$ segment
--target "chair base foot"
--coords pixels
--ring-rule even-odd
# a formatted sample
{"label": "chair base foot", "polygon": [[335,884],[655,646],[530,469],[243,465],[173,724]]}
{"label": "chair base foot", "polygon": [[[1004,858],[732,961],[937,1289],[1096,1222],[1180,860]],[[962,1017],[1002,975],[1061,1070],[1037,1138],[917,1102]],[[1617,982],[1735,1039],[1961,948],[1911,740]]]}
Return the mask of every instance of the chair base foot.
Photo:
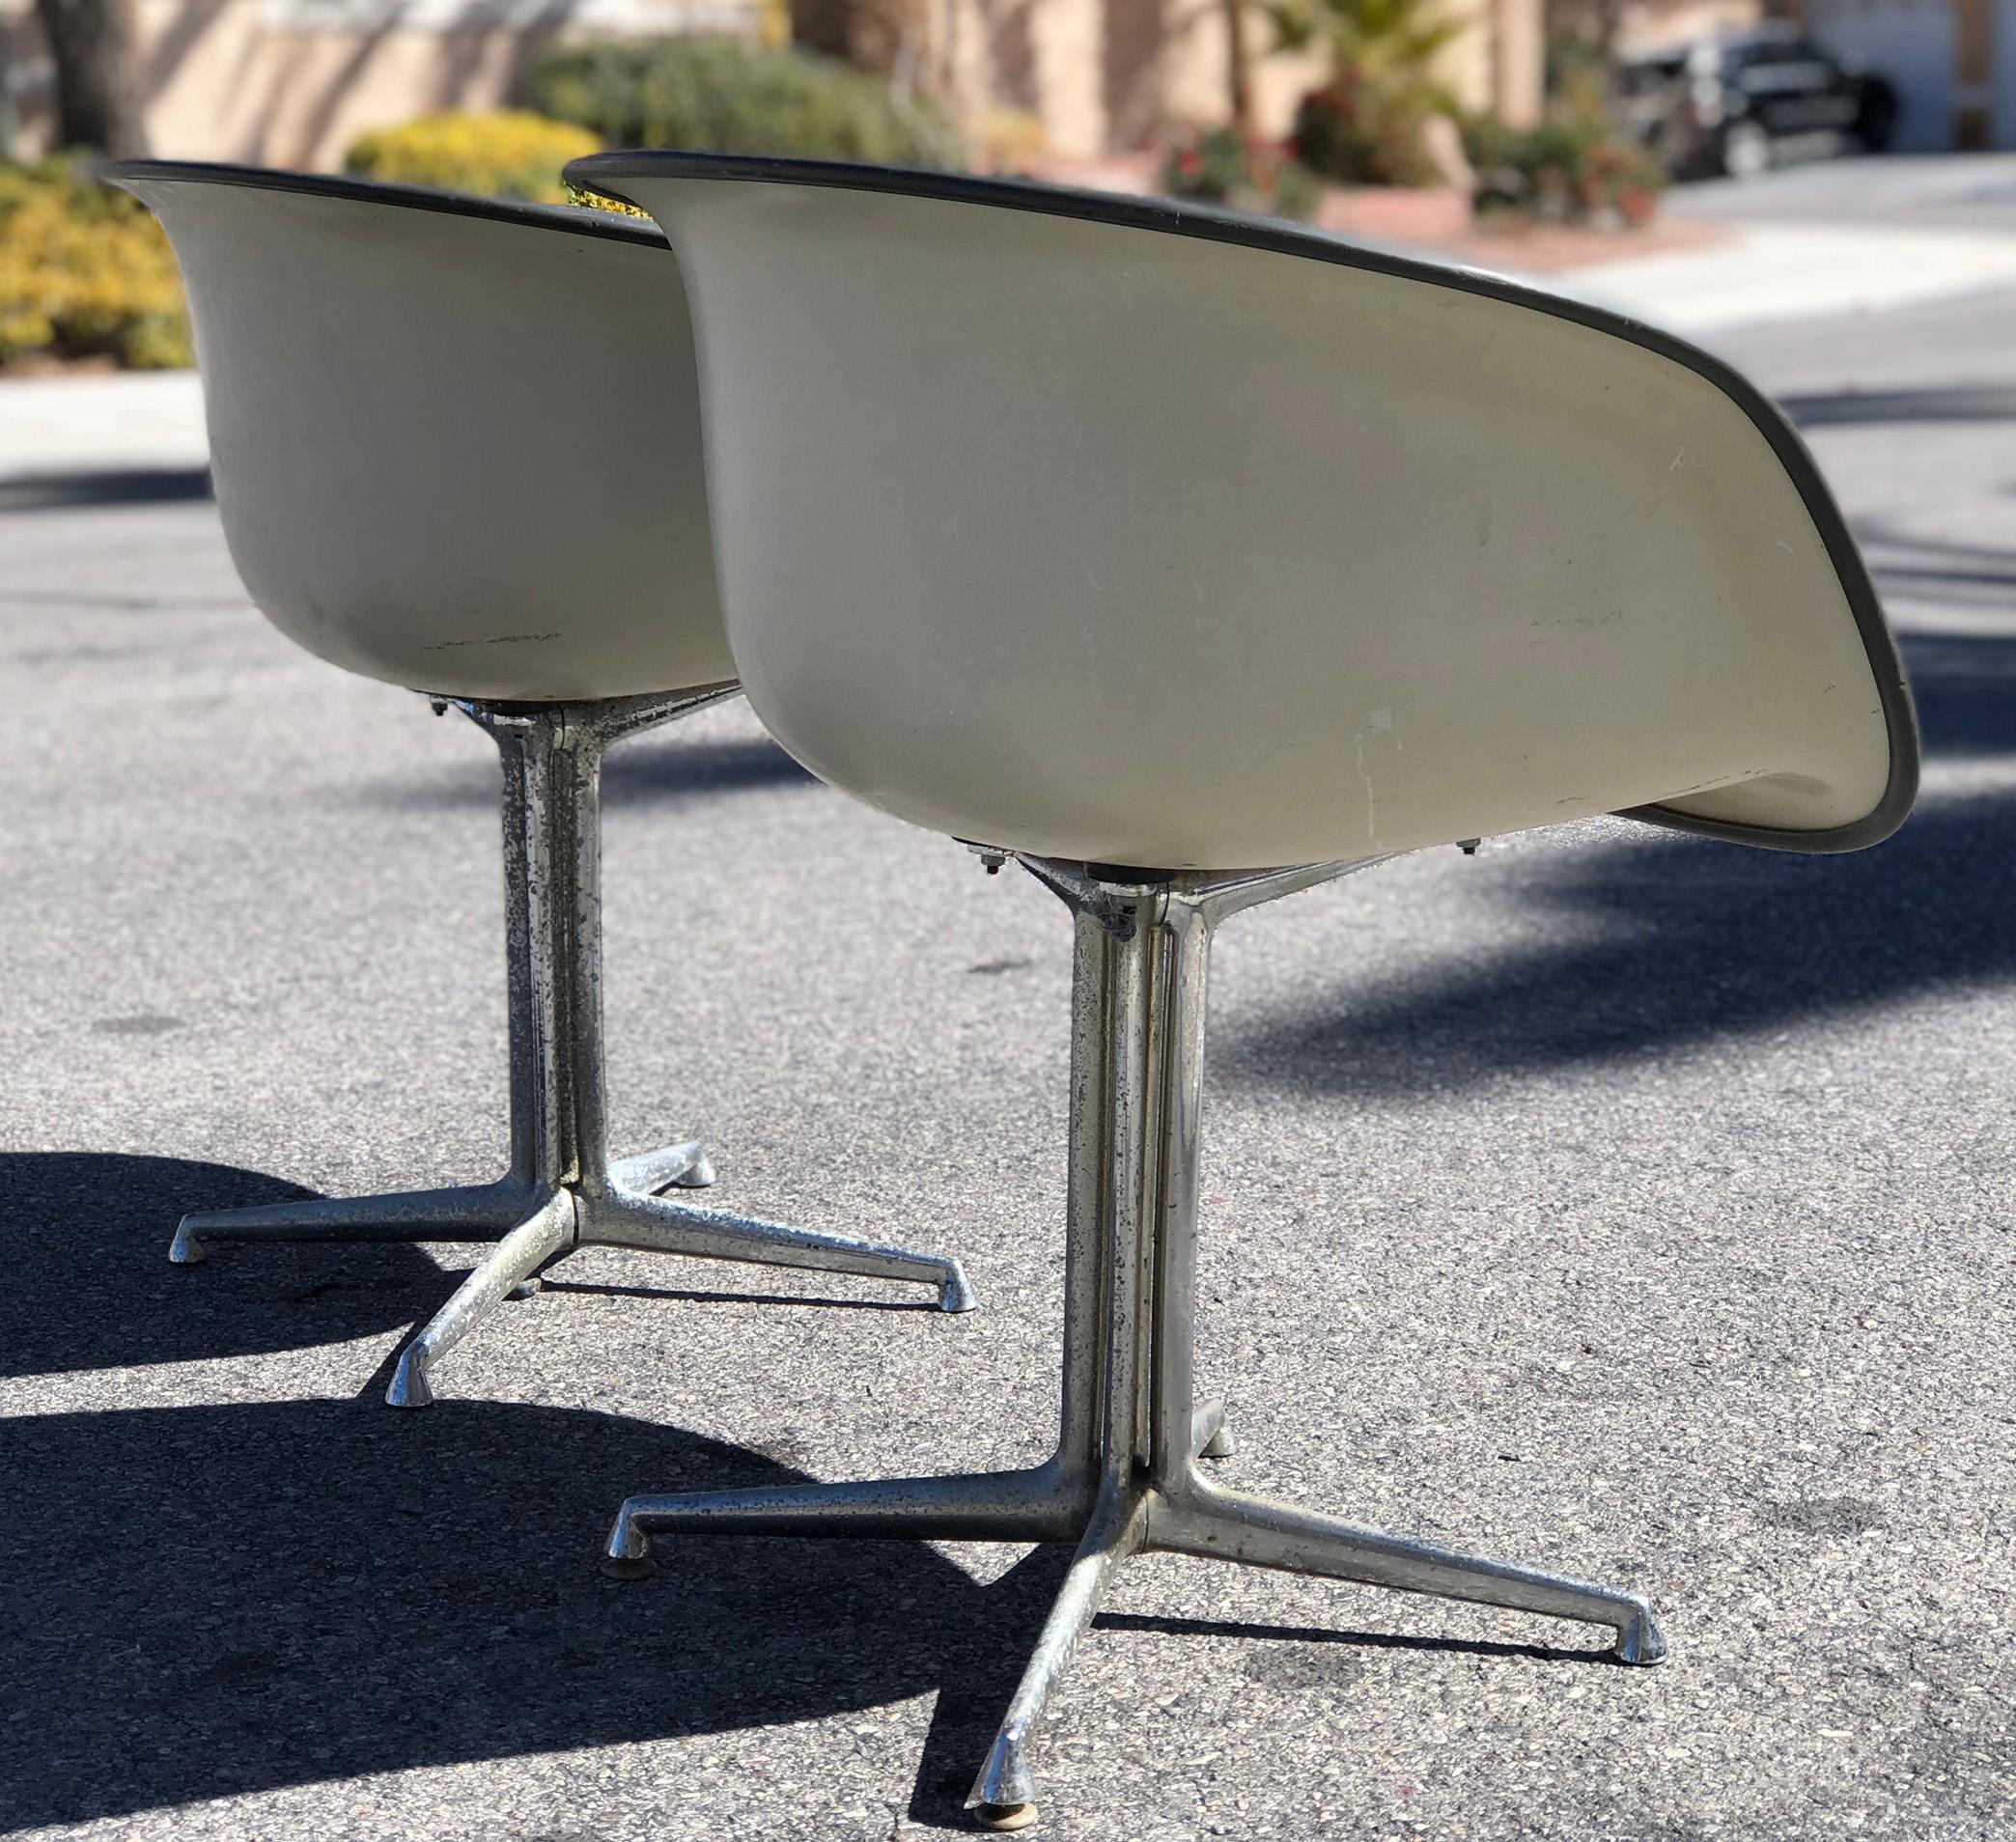
{"label": "chair base foot", "polygon": [[1666,1661],[1668,1656],[1667,1642],[1647,1606],[1639,1616],[1621,1631],[1610,1655],[1619,1662],[1636,1667],[1651,1667]]}
{"label": "chair base foot", "polygon": [[622,1505],[603,1553],[608,1561],[627,1565],[650,1555],[656,1535],[686,1534],[910,1540],[963,1540],[1016,1543],[1075,1540],[1096,1493],[1092,1476],[1052,1464],[1022,1471],[921,1476],[858,1482],[819,1482],[633,1496]]}
{"label": "chair base foot", "polygon": [[798,1228],[681,1200],[640,1193],[613,1181],[605,1187],[582,1196],[581,1243],[924,1284],[938,1291],[939,1308],[952,1314],[969,1311],[978,1303],[959,1262],[843,1235]]}
{"label": "chair base foot", "polygon": [[207,1263],[210,1257],[208,1249],[192,1229],[188,1221],[184,1220],[179,1224],[171,1242],[168,1258],[172,1264],[194,1266]]}
{"label": "chair base foot", "polygon": [[621,1582],[636,1582],[655,1577],[658,1570],[657,1561],[647,1552],[630,1557],[627,1557],[605,1554],[599,1563],[600,1572],[607,1578]]}
{"label": "chair base foot", "polygon": [[434,1405],[434,1396],[424,1367],[415,1358],[415,1349],[409,1345],[402,1354],[385,1394],[386,1405],[398,1409],[420,1409]]}
{"label": "chair base foot", "polygon": [[1040,1816],[1039,1806],[1032,1802],[975,1805],[971,1813],[978,1827],[994,1832],[1013,1832],[1027,1828],[1036,1824]]}
{"label": "chair base foot", "polygon": [[615,1186],[642,1194],[657,1195],[673,1188],[707,1188],[715,1182],[715,1173],[702,1143],[694,1139],[614,1161],[608,1174]]}
{"label": "chair base foot", "polygon": [[1220,1398],[1215,1398],[1197,1407],[1192,1416],[1191,1444],[1195,1456],[1201,1459],[1220,1460],[1236,1454],[1237,1443],[1227,1419],[1226,1403]]}

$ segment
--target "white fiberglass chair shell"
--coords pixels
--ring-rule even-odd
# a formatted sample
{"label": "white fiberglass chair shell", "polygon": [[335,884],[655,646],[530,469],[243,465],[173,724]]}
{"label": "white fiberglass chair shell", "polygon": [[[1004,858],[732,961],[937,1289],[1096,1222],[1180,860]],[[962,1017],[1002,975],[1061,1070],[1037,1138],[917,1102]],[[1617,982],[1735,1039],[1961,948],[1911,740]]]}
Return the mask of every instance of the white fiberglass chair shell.
{"label": "white fiberglass chair shell", "polygon": [[1809,460],[1778,414],[1725,366],[1639,325],[1474,273],[1386,259],[1311,234],[1181,207],[935,175],[692,155],[605,154],[570,174],[650,210],[670,234],[693,300],[723,615],[740,677],[771,733],[820,775],[897,815],[1023,862],[1078,915],[1062,1436],[1055,1456],[1031,1471],[632,1498],[617,1520],[610,1561],[637,1565],[665,1531],[1077,1541],[1079,1553],[971,1799],[1000,1828],[1032,1819],[1029,1731],[1116,1564],[1144,1548],[1232,1559],[1608,1625],[1621,1661],[1655,1662],[1665,1648],[1643,1598],[1381,1534],[1215,1485],[1195,1461],[1226,1450],[1221,1406],[1192,1401],[1191,1358],[1204,991],[1211,930],[1222,916],[1402,851],[1613,811],[1758,846],[1834,851],[1877,842],[1902,821],[1916,789],[1917,735],[1899,665],[1865,572]]}
{"label": "white fiberglass chair shell", "polygon": [[[604,1132],[600,927],[599,766],[610,742],[719,700],[736,689],[715,597],[686,310],[678,266],[655,227],[609,213],[505,205],[436,192],[226,167],[124,160],[101,170],[159,214],[186,282],[207,405],[215,494],[233,558],[254,601],[284,633],[337,666],[459,704],[502,751],[511,1042],[511,1170],[489,1186],[213,1212],[182,1220],[170,1257],[190,1264],[214,1241],[496,1241],[498,1245],[404,1352],[387,1397],[397,1406],[426,1405],[432,1367],[505,1297],[536,1289],[539,1270],[578,1246],[595,1243],[925,1281],[949,1310],[971,1304],[958,1263],[742,1217],[660,1195],[713,1181],[698,1140],[611,1162]],[[567,527],[592,511],[592,542]]]}

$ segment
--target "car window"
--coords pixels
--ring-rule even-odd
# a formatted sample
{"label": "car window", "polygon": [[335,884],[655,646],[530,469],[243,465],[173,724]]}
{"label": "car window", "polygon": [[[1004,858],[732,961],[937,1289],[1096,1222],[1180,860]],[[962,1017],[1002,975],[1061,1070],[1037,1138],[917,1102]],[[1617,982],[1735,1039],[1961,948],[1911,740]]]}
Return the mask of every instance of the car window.
{"label": "car window", "polygon": [[1619,85],[1622,93],[1628,97],[1648,95],[1666,88],[1678,79],[1685,67],[1685,57],[1676,56],[1668,58],[1645,59],[1624,66],[1619,74]]}

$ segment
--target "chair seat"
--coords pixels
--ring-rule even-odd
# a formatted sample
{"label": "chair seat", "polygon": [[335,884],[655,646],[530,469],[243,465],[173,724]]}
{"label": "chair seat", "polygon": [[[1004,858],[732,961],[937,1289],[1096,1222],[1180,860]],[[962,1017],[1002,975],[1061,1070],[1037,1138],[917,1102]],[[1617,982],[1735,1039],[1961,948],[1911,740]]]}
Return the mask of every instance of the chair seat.
{"label": "chair seat", "polygon": [[1026,185],[798,162],[647,154],[600,155],[572,170],[649,209],[667,229],[709,333],[701,355],[717,557],[728,634],[748,697],[772,733],[815,773],[909,821],[985,843],[1060,858],[1200,871],[1361,856],[1621,810],[1751,843],[1832,851],[1872,842],[1899,823],[1915,787],[1916,748],[1904,681],[1865,571],[1811,461],[1774,408],[1714,358],[1623,320],[1467,271],[1397,261],[1278,225]]}
{"label": "chair seat", "polygon": [[103,170],[161,216],[186,278],[206,397],[216,496],[234,560],[253,600],[289,638],[350,671],[436,694],[498,702],[560,702],[680,690],[734,680],[715,598],[689,327],[679,267],[654,226],[609,213],[509,205],[436,192],[240,168],[124,160]]}

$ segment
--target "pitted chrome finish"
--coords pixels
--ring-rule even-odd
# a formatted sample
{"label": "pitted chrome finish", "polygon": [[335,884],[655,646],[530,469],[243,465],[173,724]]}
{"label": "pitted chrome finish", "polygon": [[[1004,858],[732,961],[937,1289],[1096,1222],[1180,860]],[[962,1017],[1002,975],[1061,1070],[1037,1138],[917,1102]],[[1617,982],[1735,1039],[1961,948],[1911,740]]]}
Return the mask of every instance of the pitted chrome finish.
{"label": "pitted chrome finish", "polygon": [[547,706],[459,705],[498,745],[502,763],[510,1052],[510,1171],[491,1185],[252,1207],[187,1215],[176,1230],[169,1258],[180,1265],[206,1261],[208,1242],[494,1242],[497,1245],[403,1352],[386,1396],[394,1407],[428,1406],[433,1369],[506,1298],[535,1290],[541,1270],[582,1245],[603,1245],[919,1282],[933,1286],[945,1312],[968,1311],[975,1301],[958,1262],[666,1199],[663,1190],[707,1186],[714,1178],[702,1144],[692,1140],[611,1162],[606,1143],[600,873],[600,778],[602,756],[614,741],[733,696],[726,690]]}
{"label": "pitted chrome finish", "polygon": [[1354,861],[1232,878],[1177,877],[1158,883],[1113,883],[1074,865],[1022,859],[1076,913],[1061,1427],[1054,1454],[1027,1470],[633,1497],[621,1508],[608,1547],[611,1571],[643,1572],[654,1536],[678,1533],[1074,1542],[1078,1552],[968,1801],[987,1828],[1022,1828],[1035,1819],[1036,1787],[1027,1755],[1047,1700],[1119,1567],[1135,1552],[1175,1552],[1393,1588],[1605,1626],[1615,1633],[1611,1654],[1626,1663],[1656,1663],[1666,1651],[1647,1601],[1634,1594],[1378,1532],[1217,1485],[1199,1461],[1232,1451],[1221,1401],[1195,1402],[1193,1373],[1200,1106],[1209,951],[1216,923],[1243,909],[1371,866]]}

